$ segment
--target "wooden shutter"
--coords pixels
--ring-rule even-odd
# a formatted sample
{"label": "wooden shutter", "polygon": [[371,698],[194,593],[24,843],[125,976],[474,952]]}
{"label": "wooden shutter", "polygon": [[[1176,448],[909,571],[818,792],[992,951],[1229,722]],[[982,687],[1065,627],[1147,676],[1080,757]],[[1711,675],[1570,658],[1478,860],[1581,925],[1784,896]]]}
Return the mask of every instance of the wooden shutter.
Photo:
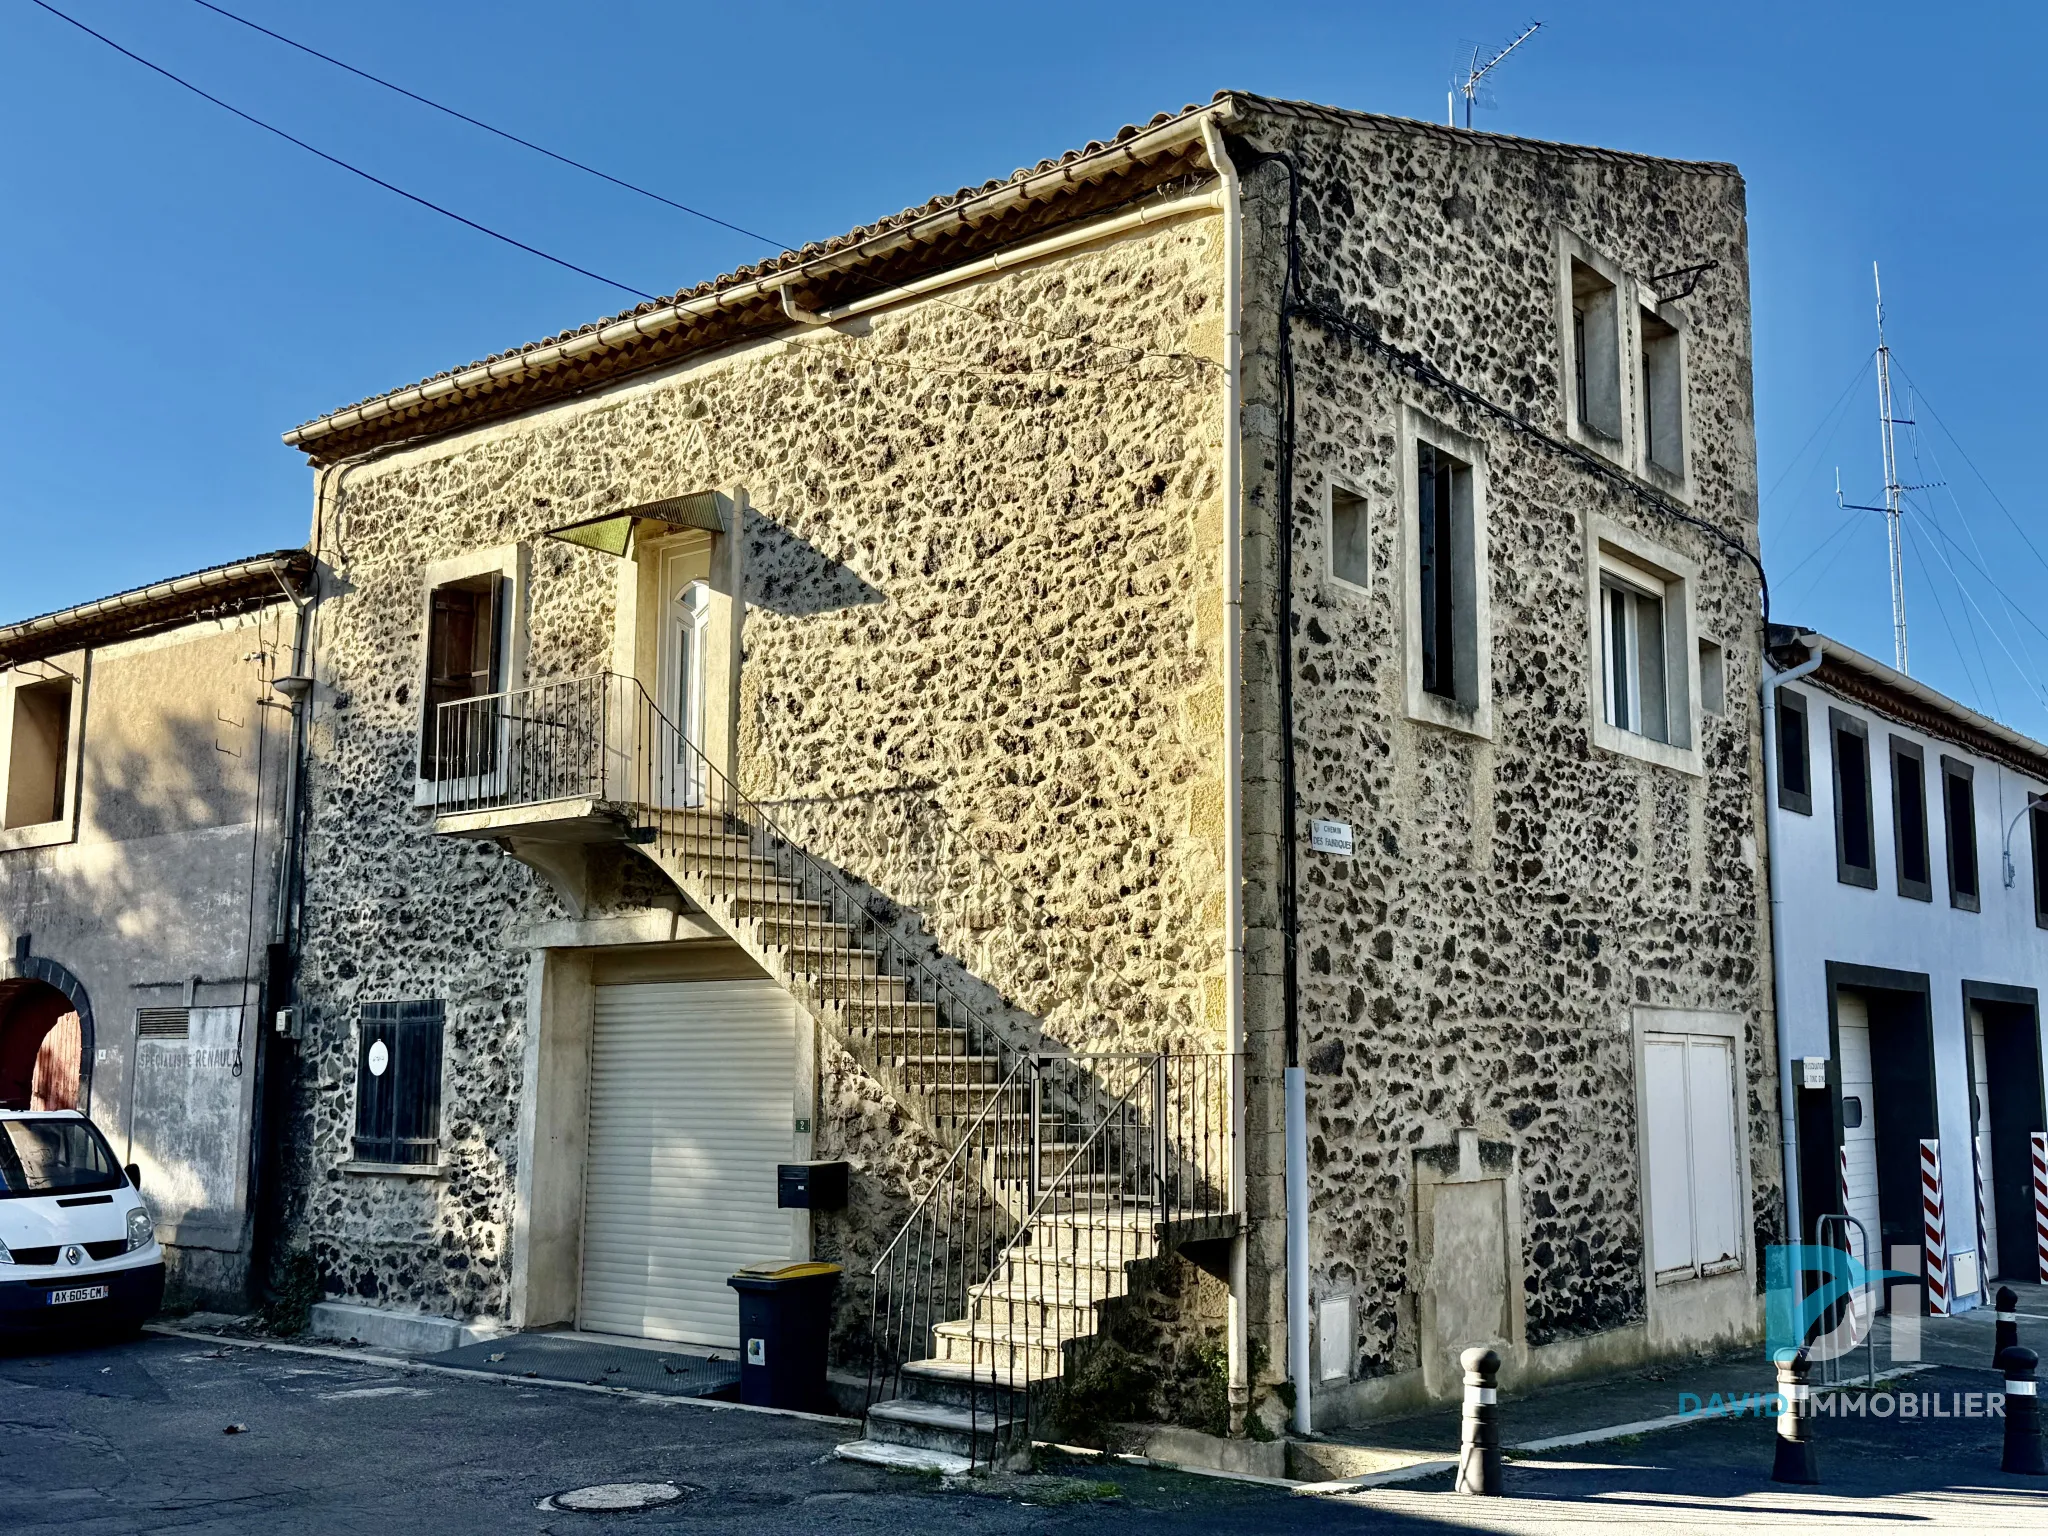
{"label": "wooden shutter", "polygon": [[1646,1038],[1642,1103],[1648,1182],[1649,1229],[1647,1233],[1653,1272],[1659,1276],[1694,1271],[1697,1261],[1692,1228],[1692,1184],[1687,1127],[1688,1076],[1685,1037],[1653,1036]]}
{"label": "wooden shutter", "polygon": [[1690,1036],[1687,1042],[1687,1120],[1691,1166],[1693,1240],[1694,1256],[1703,1274],[1740,1266],[1742,1219],[1738,1151],[1736,1144],[1734,1090],[1734,1042],[1726,1037]]}
{"label": "wooden shutter", "polygon": [[[365,1004],[360,1019],[355,1156],[362,1161],[396,1164],[430,1165],[437,1161],[444,1006],[439,1000]],[[373,1071],[381,1044],[383,1071]]]}

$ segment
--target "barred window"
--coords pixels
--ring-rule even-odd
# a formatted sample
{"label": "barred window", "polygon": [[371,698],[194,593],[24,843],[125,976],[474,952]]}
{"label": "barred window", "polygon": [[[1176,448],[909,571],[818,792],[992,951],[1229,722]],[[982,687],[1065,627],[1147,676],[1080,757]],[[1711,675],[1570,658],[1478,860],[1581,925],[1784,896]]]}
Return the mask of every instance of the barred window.
{"label": "barred window", "polygon": [[360,1017],[356,1123],[353,1154],[360,1161],[397,1165],[430,1166],[438,1162],[444,1006],[440,1000],[372,1003],[363,1005]]}

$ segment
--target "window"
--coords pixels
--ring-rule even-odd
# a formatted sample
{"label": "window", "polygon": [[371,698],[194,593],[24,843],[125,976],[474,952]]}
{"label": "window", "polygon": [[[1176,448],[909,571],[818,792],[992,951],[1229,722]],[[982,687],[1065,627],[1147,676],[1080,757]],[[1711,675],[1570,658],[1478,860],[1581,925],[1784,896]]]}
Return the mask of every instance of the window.
{"label": "window", "polygon": [[1639,311],[1642,389],[1642,438],[1647,464],[1675,478],[1684,478],[1686,465],[1684,447],[1682,340],[1679,329],[1648,308]]}
{"label": "window", "polygon": [[1726,715],[1726,674],[1724,649],[1718,642],[1702,639],[1698,642],[1701,706],[1704,713],[1716,716]]}
{"label": "window", "polygon": [[2028,831],[2034,835],[2034,927],[2048,929],[2048,801],[2037,801],[2028,815]]}
{"label": "window", "polygon": [[1569,262],[1574,395],[1577,421],[1586,432],[1616,444],[1622,439],[1622,404],[1619,325],[1620,313],[1617,285],[1585,262],[1573,257]]}
{"label": "window", "polygon": [[427,667],[420,776],[429,779],[467,777],[490,772],[495,766],[497,731],[481,710],[445,710],[440,706],[498,693],[502,682],[501,578],[488,574],[434,587],[430,594],[427,639]]}
{"label": "window", "polygon": [[1363,497],[1339,488],[1333,488],[1330,496],[1329,525],[1330,573],[1336,581],[1363,589],[1370,587],[1372,566],[1369,540],[1370,528],[1366,502]]}
{"label": "window", "polygon": [[1896,864],[1899,894],[1910,899],[1932,901],[1931,860],[1927,816],[1924,756],[1919,746],[1892,736],[1890,746]]}
{"label": "window", "polygon": [[1665,653],[1666,613],[1662,592],[1652,594],[1611,575],[1602,582],[1603,636],[1606,642],[1603,661],[1608,723],[1618,728],[1664,743],[1671,739],[1667,692],[1668,670]]}
{"label": "window", "polygon": [[2029,816],[2030,826],[2035,914],[2037,926],[2048,930],[2048,800],[2036,802]]}
{"label": "window", "polygon": [[1723,1272],[1741,1267],[1742,1200],[1735,1108],[1735,1039],[1718,1035],[1645,1033],[1640,1114],[1647,1181],[1646,1239],[1655,1280],[1665,1282]]}
{"label": "window", "polygon": [[1490,622],[1488,613],[1484,466],[1479,443],[1410,412],[1403,412],[1403,462],[1409,478],[1407,510],[1401,520],[1407,701],[1410,717],[1481,735],[1491,733]]}
{"label": "window", "polygon": [[1973,912],[1980,911],[1980,898],[1974,803],[1973,769],[1967,764],[1945,756],[1941,760],[1950,899],[1953,907]]}
{"label": "window", "polygon": [[1593,597],[1590,635],[1594,741],[1598,747],[1699,774],[1696,667],[1701,651],[1692,635],[1691,592],[1696,566],[1604,517],[1588,516],[1588,584]]}
{"label": "window", "polygon": [[1831,708],[1830,723],[1834,777],[1838,878],[1841,883],[1875,889],[1878,883],[1875,865],[1870,767],[1867,729],[1862,721]]}
{"label": "window", "polygon": [[361,1010],[354,1155],[359,1161],[391,1165],[432,1166],[438,1159],[444,1007],[439,1000],[364,1004]]}
{"label": "window", "polygon": [[8,830],[62,821],[66,814],[66,789],[69,776],[73,690],[73,679],[63,678],[19,683],[13,691],[7,766],[4,828]]}
{"label": "window", "polygon": [[1778,800],[1781,808],[1802,815],[1812,815],[1810,750],[1806,702],[1802,695],[1780,688],[1776,694],[1778,729]]}

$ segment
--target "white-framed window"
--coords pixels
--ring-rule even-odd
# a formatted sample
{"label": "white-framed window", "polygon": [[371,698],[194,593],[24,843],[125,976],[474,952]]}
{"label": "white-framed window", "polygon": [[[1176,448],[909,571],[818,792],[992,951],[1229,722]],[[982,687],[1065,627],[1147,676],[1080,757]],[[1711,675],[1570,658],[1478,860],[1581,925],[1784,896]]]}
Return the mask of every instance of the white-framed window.
{"label": "white-framed window", "polygon": [[1482,736],[1492,735],[1491,625],[1487,511],[1489,482],[1483,444],[1416,411],[1404,407],[1400,437],[1402,500],[1400,551],[1407,712],[1409,717]]}
{"label": "white-framed window", "polygon": [[522,544],[494,548],[431,564],[423,572],[421,646],[417,680],[418,713],[415,804],[429,805],[452,791],[465,800],[486,792],[502,771],[504,710],[491,702],[523,686],[530,550]]}
{"label": "white-framed window", "polygon": [[1646,1269],[1655,1284],[1662,1285],[1739,1270],[1745,1265],[1749,1205],[1743,1084],[1742,1021],[1735,1015],[1641,1007],[1633,1015],[1637,1077],[1637,1110]]}
{"label": "white-framed window", "polygon": [[1590,674],[1594,741],[1603,748],[1696,774],[1700,773],[1699,732],[1701,650],[1695,640],[1692,596],[1698,576],[1695,563],[1604,518],[1588,518],[1587,563]]}
{"label": "white-framed window", "polygon": [[1619,265],[1569,230],[1559,229],[1557,252],[1557,279],[1564,417],[1568,437],[1623,465],[1634,466],[1631,369],[1625,366],[1635,302],[1632,284]]}
{"label": "white-framed window", "polygon": [[0,676],[0,850],[44,846],[71,841],[77,831],[86,653],[80,652],[30,663]]}
{"label": "white-framed window", "polygon": [[1373,575],[1372,530],[1368,501],[1364,495],[1340,484],[1333,483],[1329,488],[1326,516],[1326,542],[1330,580],[1339,588],[1361,593],[1369,591]]}

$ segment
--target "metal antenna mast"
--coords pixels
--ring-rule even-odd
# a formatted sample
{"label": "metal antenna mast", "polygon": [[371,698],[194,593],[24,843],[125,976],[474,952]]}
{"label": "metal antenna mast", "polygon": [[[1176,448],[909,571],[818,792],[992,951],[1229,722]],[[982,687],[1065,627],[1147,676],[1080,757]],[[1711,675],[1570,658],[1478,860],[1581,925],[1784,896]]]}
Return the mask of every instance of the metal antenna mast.
{"label": "metal antenna mast", "polygon": [[1456,99],[1461,93],[1465,99],[1465,128],[1472,127],[1472,112],[1475,104],[1491,106],[1491,101],[1481,101],[1481,83],[1485,76],[1542,27],[1542,21],[1533,21],[1522,33],[1483,64],[1478,63],[1478,47],[1474,45],[1463,82],[1455,82],[1447,97],[1447,121],[1449,126],[1457,126]]}
{"label": "metal antenna mast", "polygon": [[1876,353],[1881,444],[1885,486],[1884,505],[1847,504],[1843,498],[1837,470],[1837,502],[1846,509],[1880,512],[1886,516],[1894,639],[1894,666],[1900,673],[1908,673],[1908,642],[1902,555],[1902,493],[1927,487],[1903,485],[1898,478],[1894,428],[1898,425],[1915,426],[1913,418],[1895,418],[1890,373],[1890,354],[1884,331],[1884,308],[1877,262],[1873,262],[1878,342]]}
{"label": "metal antenna mast", "polygon": [[1908,672],[1908,638],[1903,579],[1901,513],[1901,487],[1897,471],[1889,350],[1884,333],[1884,309],[1878,264],[1873,262],[1878,344],[1876,353],[1885,495],[1896,669],[1902,673]]}

